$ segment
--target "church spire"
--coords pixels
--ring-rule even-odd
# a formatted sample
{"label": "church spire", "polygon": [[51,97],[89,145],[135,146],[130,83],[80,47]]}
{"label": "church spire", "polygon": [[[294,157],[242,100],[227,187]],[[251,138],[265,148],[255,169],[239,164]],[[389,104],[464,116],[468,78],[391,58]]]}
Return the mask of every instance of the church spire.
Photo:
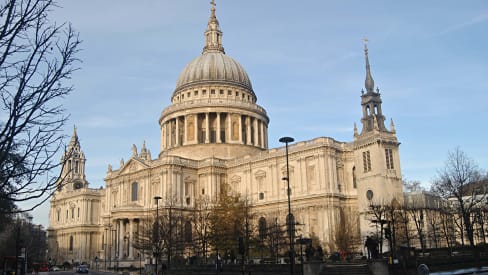
{"label": "church spire", "polygon": [[77,129],[75,125],[73,128],[73,133],[69,144],[69,148],[71,149],[76,146],[78,145],[79,148],[79,141],[77,133]]}
{"label": "church spire", "polygon": [[222,43],[222,32],[220,29],[219,23],[216,17],[215,12],[215,0],[210,1],[211,6],[211,14],[208,22],[208,26],[205,32],[205,42],[206,40],[205,46],[202,53],[213,52],[220,52],[225,53]]}
{"label": "church spire", "polygon": [[363,111],[363,116],[361,120],[363,125],[361,133],[376,131],[388,131],[384,125],[385,118],[382,113],[381,103],[382,105],[381,95],[378,88],[375,92],[374,87],[374,82],[371,74],[369,62],[367,43],[368,39],[364,38],[364,47],[366,62],[366,78],[365,83],[366,93],[362,92],[361,99],[361,103]]}
{"label": "church spire", "polygon": [[371,74],[369,61],[367,44],[368,40],[369,39],[365,38],[363,40],[364,44],[364,48],[366,65],[366,72],[365,87],[367,91],[367,93],[373,93],[374,91],[374,81]]}

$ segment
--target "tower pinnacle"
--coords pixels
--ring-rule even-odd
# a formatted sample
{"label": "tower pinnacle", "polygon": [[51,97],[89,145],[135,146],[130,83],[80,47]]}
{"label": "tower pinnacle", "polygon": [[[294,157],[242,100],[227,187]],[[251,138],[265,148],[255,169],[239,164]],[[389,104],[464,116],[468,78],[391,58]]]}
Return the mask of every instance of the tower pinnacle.
{"label": "tower pinnacle", "polygon": [[368,40],[367,38],[363,38],[365,55],[366,65],[366,73],[365,86],[367,93],[373,93],[374,91],[374,81],[371,74],[369,61],[367,44]]}
{"label": "tower pinnacle", "polygon": [[216,17],[215,12],[215,0],[210,1],[211,6],[211,14],[208,22],[208,26],[205,32],[205,37],[206,43],[202,53],[213,52],[220,52],[225,53],[222,43],[222,33],[220,29],[219,23]]}

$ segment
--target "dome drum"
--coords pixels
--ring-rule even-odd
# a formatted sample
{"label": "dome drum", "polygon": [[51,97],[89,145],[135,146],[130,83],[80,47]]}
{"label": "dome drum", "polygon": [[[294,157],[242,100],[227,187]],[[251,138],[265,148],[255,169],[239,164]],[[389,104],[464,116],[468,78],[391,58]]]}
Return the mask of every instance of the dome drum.
{"label": "dome drum", "polygon": [[180,90],[174,93],[171,99],[173,104],[192,102],[196,100],[202,100],[217,99],[221,101],[224,100],[238,101],[250,103],[256,103],[256,97],[253,92],[243,88],[234,86],[226,85],[222,85],[222,83],[217,83],[213,85],[197,85],[188,87]]}

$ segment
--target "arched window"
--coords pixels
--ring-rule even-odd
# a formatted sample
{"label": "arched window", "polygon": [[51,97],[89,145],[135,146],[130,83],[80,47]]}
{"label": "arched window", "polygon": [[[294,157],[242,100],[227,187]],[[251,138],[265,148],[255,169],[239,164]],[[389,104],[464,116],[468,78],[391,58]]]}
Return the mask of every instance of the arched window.
{"label": "arched window", "polygon": [[69,251],[73,251],[73,243],[74,241],[73,236],[70,236],[69,243]]}
{"label": "arched window", "polygon": [[138,199],[138,184],[137,182],[133,182],[131,188],[131,200],[133,201],[137,201]]}
{"label": "arched window", "polygon": [[259,236],[262,241],[266,236],[266,234],[267,228],[266,219],[265,217],[261,217],[259,220],[258,225]]}
{"label": "arched window", "polygon": [[188,243],[192,242],[192,226],[190,222],[188,220],[185,224],[184,229],[184,236],[185,242],[189,242]]}

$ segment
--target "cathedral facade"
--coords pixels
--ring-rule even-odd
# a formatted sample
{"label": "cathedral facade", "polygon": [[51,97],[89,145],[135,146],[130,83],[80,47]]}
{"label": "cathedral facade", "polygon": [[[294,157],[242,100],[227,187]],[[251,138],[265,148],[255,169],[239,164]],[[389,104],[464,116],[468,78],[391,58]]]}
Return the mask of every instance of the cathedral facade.
{"label": "cathedral facade", "polygon": [[[170,207],[184,211],[193,211],[198,200],[203,198],[216,202],[225,187],[235,194],[239,194],[249,202],[258,220],[285,224],[288,213],[288,197],[286,181],[287,173],[285,147],[268,148],[268,116],[265,109],[257,104],[257,97],[247,73],[237,61],[225,54],[220,27],[213,5],[205,36],[205,43],[202,54],[189,63],[180,74],[171,98],[171,105],[162,111],[159,121],[161,145],[158,155],[153,158],[144,143],[140,149],[133,145],[131,158],[115,168],[109,165],[105,180],[106,188],[90,189],[85,178],[85,160],[76,131],[63,158],[64,165],[58,188],[51,201],[49,233],[49,257],[58,262],[92,262],[96,259],[137,266],[141,255],[146,259],[151,254],[134,248],[134,238],[141,229],[144,218],[158,208]],[[361,131],[354,127],[353,141],[341,142],[329,137],[321,137],[289,144],[288,148],[290,197],[291,211],[304,237],[316,236],[325,247],[333,249],[335,235],[341,220],[347,218],[363,241],[373,230],[367,217],[368,207],[371,202],[390,202],[394,199],[402,200],[402,183],[398,142],[393,123],[386,129],[379,90],[375,90],[368,59],[368,50],[365,44],[366,72],[365,88],[361,93]],[[154,200],[159,195],[161,200]]]}

